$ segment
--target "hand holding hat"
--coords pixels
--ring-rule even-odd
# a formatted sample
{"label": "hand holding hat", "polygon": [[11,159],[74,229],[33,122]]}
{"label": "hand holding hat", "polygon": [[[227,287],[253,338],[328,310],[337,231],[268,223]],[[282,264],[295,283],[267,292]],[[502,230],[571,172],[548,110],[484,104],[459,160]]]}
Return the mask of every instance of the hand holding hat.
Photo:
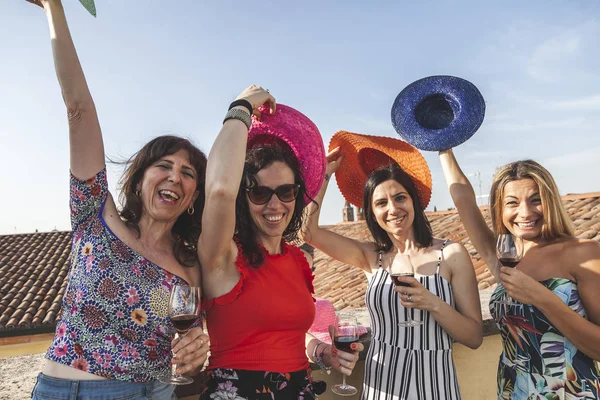
{"label": "hand holding hat", "polygon": [[252,114],[259,119],[260,119],[263,112],[268,110],[270,115],[273,115],[276,111],[276,102],[274,97],[268,91],[257,85],[251,85],[242,92],[235,100],[245,100],[249,102],[252,107]]}
{"label": "hand holding hat", "polygon": [[327,164],[326,169],[326,174],[325,179],[328,180],[337,171],[344,159],[344,156],[341,151],[341,147],[336,147],[329,151],[326,157]]}

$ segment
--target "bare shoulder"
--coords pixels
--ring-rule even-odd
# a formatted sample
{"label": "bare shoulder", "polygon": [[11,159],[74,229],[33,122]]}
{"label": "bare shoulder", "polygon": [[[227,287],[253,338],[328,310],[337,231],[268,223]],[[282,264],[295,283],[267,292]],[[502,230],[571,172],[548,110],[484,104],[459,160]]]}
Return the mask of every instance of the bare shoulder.
{"label": "bare shoulder", "polygon": [[441,250],[443,246],[444,259],[450,255],[461,254],[467,254],[465,247],[460,243],[451,240],[441,239],[434,238],[432,248]]}
{"label": "bare shoulder", "polygon": [[[443,250],[444,255],[443,260],[450,266],[452,270],[456,270],[462,268],[468,267],[472,269],[472,263],[469,255],[465,247],[460,243],[448,240]],[[445,242],[440,239],[434,239],[434,246],[436,246],[436,241]]]}
{"label": "bare shoulder", "polygon": [[600,243],[594,240],[576,239],[565,243],[565,249],[569,259],[573,260],[573,264],[578,271],[581,269],[591,272],[600,273]]}
{"label": "bare shoulder", "polygon": [[559,253],[574,261],[580,262],[586,258],[593,257],[597,257],[600,253],[600,243],[594,240],[574,238],[571,237],[567,238],[561,238],[546,246],[552,249],[549,254]]}
{"label": "bare shoulder", "polygon": [[594,240],[586,239],[577,239],[574,246],[579,254],[586,256],[593,256],[597,257],[600,256],[600,242]]}

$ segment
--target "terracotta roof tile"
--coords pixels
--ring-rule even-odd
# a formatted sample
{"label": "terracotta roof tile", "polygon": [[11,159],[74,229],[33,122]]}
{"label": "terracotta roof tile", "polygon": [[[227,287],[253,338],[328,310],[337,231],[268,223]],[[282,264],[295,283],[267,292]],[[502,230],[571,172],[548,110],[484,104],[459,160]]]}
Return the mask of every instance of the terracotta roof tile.
{"label": "terracotta roof tile", "polygon": [[65,288],[69,264],[71,232],[49,232],[39,233],[0,236],[0,335],[13,334],[27,330],[50,330],[54,328],[57,315]]}
{"label": "terracotta roof tile", "polygon": [[[364,275],[358,268],[350,267],[330,258],[316,249],[314,254],[315,276],[314,284],[316,296],[329,299],[337,309],[365,307],[364,296],[367,286],[367,281]],[[486,265],[472,245],[456,211],[452,210],[427,213],[435,237],[451,240],[462,243],[470,254],[480,291],[495,286],[495,280]],[[565,207],[576,228],[575,235],[580,238],[593,239],[600,242],[600,192],[563,196],[562,200]],[[361,240],[370,240],[371,236],[364,221],[348,222],[325,227],[345,236]],[[489,206],[481,207],[487,223],[491,227],[491,219],[489,213]]]}

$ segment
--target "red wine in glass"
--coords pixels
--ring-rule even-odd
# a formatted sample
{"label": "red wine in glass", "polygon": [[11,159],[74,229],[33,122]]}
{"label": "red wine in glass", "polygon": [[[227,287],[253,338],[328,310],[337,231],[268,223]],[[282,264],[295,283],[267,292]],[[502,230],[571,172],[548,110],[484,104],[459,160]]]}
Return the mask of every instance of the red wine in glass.
{"label": "red wine in glass", "polygon": [[506,258],[500,258],[499,260],[502,265],[506,267],[513,268],[517,267],[516,266],[519,262],[519,260],[510,259]]}
{"label": "red wine in glass", "polygon": [[[412,264],[410,256],[401,254],[396,254],[392,260],[389,268],[390,276],[395,286],[406,287],[410,287],[411,285],[407,283],[399,281],[398,277],[410,277],[414,278],[414,273],[415,269]],[[411,315],[413,311],[410,309],[405,309],[406,321],[398,321],[398,325],[404,327],[415,327],[423,324],[423,321],[417,321],[412,319]]]}
{"label": "red wine in glass", "polygon": [[404,273],[394,273],[390,274],[390,276],[395,286],[399,286],[408,287],[410,286],[410,284],[403,282],[399,281],[398,277],[409,277],[414,278],[414,273],[412,272],[408,272]]}
{"label": "red wine in glass", "polygon": [[351,344],[354,343],[358,342],[358,337],[354,336],[335,336],[334,339],[334,344],[337,349],[347,352],[352,352]]}
{"label": "red wine in glass", "polygon": [[179,334],[183,334],[187,332],[199,317],[195,314],[178,314],[180,315],[171,316],[170,319],[176,330]]}
{"label": "red wine in glass", "polygon": [[[169,300],[168,312],[168,316],[176,331],[175,338],[183,337],[190,329],[200,314],[200,308],[201,288],[184,285],[174,285],[171,289]],[[188,384],[193,382],[193,378],[181,375],[176,373],[176,365],[172,365],[171,372],[166,375],[160,376],[159,379],[162,383],[181,385]]]}
{"label": "red wine in glass", "polygon": [[[513,268],[520,262],[523,256],[523,250],[524,250],[522,238],[511,234],[499,234],[496,243],[496,253],[498,260],[503,266]],[[508,294],[505,299],[498,300],[496,303],[508,305],[509,306],[514,303]]]}
{"label": "red wine in glass", "polygon": [[[358,333],[358,325],[355,317],[348,315],[338,315],[336,318],[336,322],[334,326],[332,337],[336,348],[342,351],[348,352],[352,352],[351,348],[351,344],[358,341],[359,336]],[[354,387],[346,383],[346,375],[343,375],[343,380],[341,384],[337,384],[332,387],[332,392],[341,396],[351,396],[357,394],[358,390]]]}

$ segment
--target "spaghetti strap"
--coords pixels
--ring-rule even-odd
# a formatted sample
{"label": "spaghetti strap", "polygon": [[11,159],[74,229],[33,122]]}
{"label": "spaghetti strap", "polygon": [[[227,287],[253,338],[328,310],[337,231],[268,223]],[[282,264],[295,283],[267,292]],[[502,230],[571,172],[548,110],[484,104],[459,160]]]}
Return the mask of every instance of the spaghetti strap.
{"label": "spaghetti strap", "polygon": [[443,255],[443,250],[448,242],[449,242],[449,239],[444,240],[444,241],[440,250],[440,256],[439,256],[436,270],[436,274],[439,274],[440,267]]}
{"label": "spaghetti strap", "polygon": [[382,268],[383,265],[382,260],[382,250],[380,250],[379,253],[378,260],[378,264],[379,268]]}

